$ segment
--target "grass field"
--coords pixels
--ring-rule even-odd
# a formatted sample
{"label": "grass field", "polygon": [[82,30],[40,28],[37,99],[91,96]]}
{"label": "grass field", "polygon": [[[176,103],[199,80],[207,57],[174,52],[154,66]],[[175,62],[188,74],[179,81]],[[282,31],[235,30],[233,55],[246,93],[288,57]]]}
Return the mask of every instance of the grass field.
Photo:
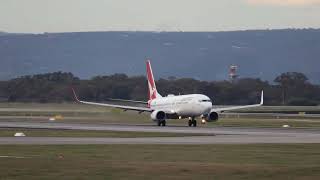
{"label": "grass field", "polygon": [[[0,103],[0,121],[27,121],[48,122],[49,118],[60,114],[63,118],[56,121],[56,122],[81,123],[105,123],[128,124],[147,124],[154,125],[155,123],[151,121],[149,113],[144,113],[140,114],[131,111],[123,112],[122,110],[95,106],[90,106],[79,104],[50,104],[28,103]],[[297,115],[296,117],[276,117],[265,115],[257,116],[245,115],[239,115],[239,117],[225,115],[221,115],[219,121],[212,123],[208,123],[205,125],[199,125],[204,127],[219,126],[253,127],[281,127],[286,124],[290,125],[291,127],[306,128],[320,128],[320,118],[311,118]],[[268,112],[279,111],[312,112],[316,112],[320,110],[320,107],[272,107],[264,106],[250,111]],[[187,120],[168,120],[168,125],[180,125],[187,126]]]}
{"label": "grass field", "polygon": [[177,137],[198,136],[204,136],[209,134],[198,134],[176,133],[172,133],[150,132],[132,132],[110,131],[100,131],[78,130],[71,130],[49,129],[32,129],[10,128],[0,128],[0,137],[13,137],[13,135],[17,132],[23,132],[26,136],[31,137],[110,137],[127,138],[148,137]]}
{"label": "grass field", "polygon": [[274,145],[270,144],[268,145],[160,145],[65,145],[45,146],[23,145],[10,145],[0,146],[0,179],[8,179],[12,180],[21,179],[37,179],[41,180],[62,179],[177,179],[245,179],[271,179],[275,180],[292,179],[320,179],[320,144],[310,144]]}

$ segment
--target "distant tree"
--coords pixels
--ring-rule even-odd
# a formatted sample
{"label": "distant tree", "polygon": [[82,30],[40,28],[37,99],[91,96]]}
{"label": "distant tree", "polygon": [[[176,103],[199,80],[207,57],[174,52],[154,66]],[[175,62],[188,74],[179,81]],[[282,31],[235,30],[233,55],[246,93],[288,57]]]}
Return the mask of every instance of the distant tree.
{"label": "distant tree", "polygon": [[73,76],[73,74],[69,73],[57,72],[51,73],[41,74],[30,76],[23,76],[9,81],[7,87],[8,96],[10,101],[25,101],[30,102],[28,101],[47,102],[61,102],[65,100],[67,92],[70,90],[70,85],[74,82],[79,80],[79,78]]}
{"label": "distant tree", "polygon": [[295,91],[298,90],[298,93],[301,93],[301,90],[303,90],[303,87],[308,84],[308,79],[303,73],[295,72],[286,72],[288,73],[283,73],[279,76],[275,78],[274,82],[275,82],[281,86],[282,90],[282,104],[285,105],[288,94],[289,88],[291,91]]}
{"label": "distant tree", "polygon": [[283,73],[279,76],[275,78],[274,82],[275,82],[281,85],[281,86],[292,87],[297,86],[304,85],[308,83],[308,79],[303,73],[295,72],[286,72],[288,73]]}
{"label": "distant tree", "polygon": [[177,79],[175,76],[170,76],[169,75],[168,80],[173,81]]}
{"label": "distant tree", "polygon": [[[7,100],[11,102],[56,102],[73,101],[73,96],[69,86],[73,86],[77,91],[80,98],[90,101],[103,101],[111,98],[126,99],[130,99],[146,101],[148,97],[148,90],[146,77],[142,76],[137,76],[129,77],[124,74],[117,74],[106,76],[96,76],[89,80],[81,80],[70,73],[58,72],[41,74],[29,76],[24,76],[7,81],[0,81],[0,100]],[[190,78],[173,79],[160,79],[156,82],[159,93],[165,96],[169,94],[181,95],[185,94],[198,93],[207,95],[213,100],[214,104],[221,105],[249,104],[256,103],[259,98],[261,90],[265,90],[265,99],[266,104],[275,105],[281,104],[281,95],[283,100],[282,104],[293,105],[315,105],[320,103],[320,86],[309,83],[307,78],[304,74],[295,72],[290,72],[282,74],[275,79],[276,84],[270,84],[266,81],[250,78],[242,78],[234,83],[227,81],[215,81],[211,82],[198,80]]]}

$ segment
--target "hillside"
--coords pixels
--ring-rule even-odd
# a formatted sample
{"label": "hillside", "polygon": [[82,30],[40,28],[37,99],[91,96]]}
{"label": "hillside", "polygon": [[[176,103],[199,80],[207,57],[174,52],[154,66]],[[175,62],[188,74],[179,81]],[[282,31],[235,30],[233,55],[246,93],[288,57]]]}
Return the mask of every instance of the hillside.
{"label": "hillside", "polygon": [[173,76],[182,77],[190,77],[202,80],[219,80],[228,78],[228,65],[235,64],[239,66],[239,73],[241,77],[256,77],[271,81],[282,72],[293,71],[304,72],[313,82],[320,83],[320,30],[311,29],[299,30],[288,30],[262,30],[223,32],[98,32],[64,33],[24,34],[1,34],[0,39],[0,79],[8,79],[22,75],[60,71],[71,72],[81,78],[90,78],[96,75],[105,75],[117,73],[125,73],[131,75],[140,75],[145,73],[144,61],[149,56],[152,60],[154,72],[157,78]]}

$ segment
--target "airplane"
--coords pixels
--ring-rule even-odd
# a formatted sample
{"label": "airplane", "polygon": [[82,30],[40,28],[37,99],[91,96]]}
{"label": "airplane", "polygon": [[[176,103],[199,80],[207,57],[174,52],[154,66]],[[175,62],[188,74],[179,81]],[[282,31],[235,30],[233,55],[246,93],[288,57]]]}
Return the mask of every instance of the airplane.
{"label": "airplane", "polygon": [[149,112],[152,120],[156,122],[158,126],[166,126],[166,120],[171,119],[189,119],[188,126],[197,127],[197,122],[196,117],[202,117],[202,123],[209,122],[216,122],[219,118],[219,114],[227,111],[248,108],[252,108],[262,106],[264,101],[263,94],[263,90],[261,93],[261,99],[259,104],[239,106],[217,108],[213,108],[211,99],[207,96],[202,94],[174,95],[169,95],[165,97],[161,96],[158,92],[155,83],[150,60],[146,60],[146,67],[148,86],[148,90],[149,100],[146,102],[130,100],[115,99],[119,101],[130,102],[145,103],[147,107],[143,107],[120,105],[83,101],[79,99],[74,89],[72,87],[73,94],[76,101],[83,104],[102,106],[122,109],[125,111],[129,110],[136,111],[140,113],[145,112]]}

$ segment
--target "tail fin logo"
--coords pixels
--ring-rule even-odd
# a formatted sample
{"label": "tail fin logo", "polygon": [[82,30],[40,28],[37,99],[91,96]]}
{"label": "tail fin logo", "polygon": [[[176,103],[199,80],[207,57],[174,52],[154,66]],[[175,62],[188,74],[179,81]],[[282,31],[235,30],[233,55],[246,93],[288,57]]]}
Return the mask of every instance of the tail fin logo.
{"label": "tail fin logo", "polygon": [[157,98],[157,91],[154,79],[152,70],[150,60],[147,60],[146,62],[147,68],[147,72],[148,86],[149,96],[149,100],[152,100]]}
{"label": "tail fin logo", "polygon": [[153,100],[157,98],[161,98],[162,97],[157,91],[152,70],[150,60],[148,60],[146,61],[147,71],[148,89],[149,97],[148,104],[148,106],[149,108],[152,101]]}

